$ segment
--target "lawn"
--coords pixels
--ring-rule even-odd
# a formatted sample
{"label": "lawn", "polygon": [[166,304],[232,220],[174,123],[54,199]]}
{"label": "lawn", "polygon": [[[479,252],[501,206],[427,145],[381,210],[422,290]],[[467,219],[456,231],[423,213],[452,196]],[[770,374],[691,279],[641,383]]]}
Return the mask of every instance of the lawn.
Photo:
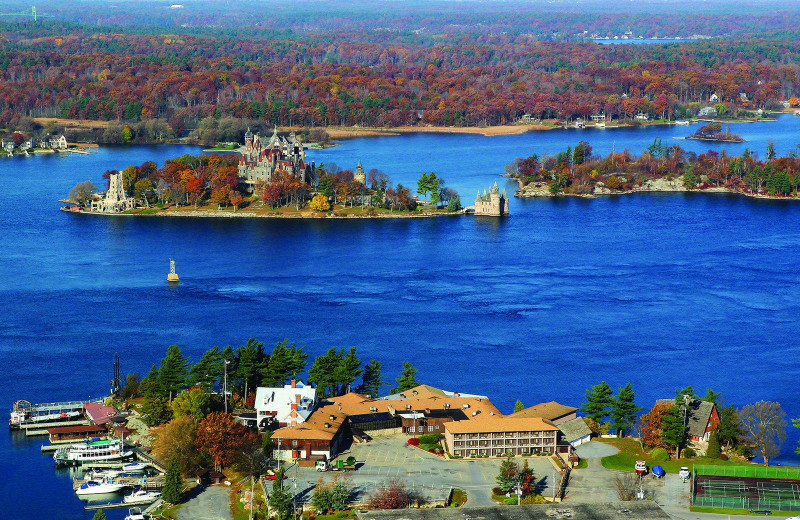
{"label": "lawn", "polygon": [[718,459],[713,459],[701,456],[692,458],[683,458],[676,460],[671,460],[664,462],[657,462],[650,459],[647,453],[642,451],[638,441],[631,439],[621,439],[601,439],[602,442],[606,442],[615,446],[621,451],[617,454],[600,459],[604,468],[625,471],[634,471],[635,462],[638,460],[645,460],[648,466],[652,468],[653,465],[661,465],[667,473],[677,473],[683,465],[690,468],[695,464],[720,465],[750,465],[750,463],[735,461],[725,461]]}

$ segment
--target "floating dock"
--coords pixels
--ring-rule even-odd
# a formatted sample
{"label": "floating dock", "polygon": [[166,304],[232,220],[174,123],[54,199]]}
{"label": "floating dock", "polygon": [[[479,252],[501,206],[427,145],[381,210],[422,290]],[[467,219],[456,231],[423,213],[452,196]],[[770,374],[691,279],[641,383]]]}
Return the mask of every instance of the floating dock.
{"label": "floating dock", "polygon": [[[138,488],[150,491],[158,491],[162,489],[164,484],[164,477],[160,475],[158,476],[145,477],[141,476],[131,477],[120,476],[113,479],[114,482],[123,484],[131,488]],[[91,479],[75,479],[73,482],[73,489],[77,490],[81,485]]]}
{"label": "floating dock", "polygon": [[159,498],[148,506],[146,509],[141,509],[141,506],[146,505],[141,503],[137,504],[129,504],[124,502],[86,505],[83,510],[89,511],[103,509],[128,507],[127,508],[139,507],[144,515],[147,515],[163,505],[163,499]]}

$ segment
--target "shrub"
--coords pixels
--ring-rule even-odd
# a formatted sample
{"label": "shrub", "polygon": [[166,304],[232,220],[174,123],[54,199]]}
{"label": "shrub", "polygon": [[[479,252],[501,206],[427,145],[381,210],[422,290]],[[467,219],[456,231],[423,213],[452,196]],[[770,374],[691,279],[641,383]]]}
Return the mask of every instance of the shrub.
{"label": "shrub", "polygon": [[418,437],[419,442],[423,444],[436,444],[445,436],[440,433],[431,433],[429,434],[425,434]]}
{"label": "shrub", "polygon": [[696,451],[692,448],[688,447],[683,450],[683,454],[685,458],[692,458],[696,456]]}
{"label": "shrub", "polygon": [[719,458],[721,453],[720,446],[716,430],[713,430],[710,435],[708,442],[708,446],[706,450],[706,456],[710,458]]}
{"label": "shrub", "polygon": [[661,448],[655,448],[650,454],[650,459],[655,462],[665,462],[669,460],[669,454],[665,449]]}
{"label": "shrub", "polygon": [[510,497],[505,498],[504,503],[507,505],[516,505],[518,500],[517,496],[515,495]]}
{"label": "shrub", "polygon": [[502,495],[506,494],[505,493],[501,488],[496,486],[492,488],[492,494],[497,496]]}
{"label": "shrub", "polygon": [[723,461],[725,461],[729,460],[729,456],[723,453],[722,453],[719,455],[719,459]]}
{"label": "shrub", "polygon": [[418,447],[420,444],[420,439],[418,438],[412,437],[407,440],[407,443],[412,446]]}

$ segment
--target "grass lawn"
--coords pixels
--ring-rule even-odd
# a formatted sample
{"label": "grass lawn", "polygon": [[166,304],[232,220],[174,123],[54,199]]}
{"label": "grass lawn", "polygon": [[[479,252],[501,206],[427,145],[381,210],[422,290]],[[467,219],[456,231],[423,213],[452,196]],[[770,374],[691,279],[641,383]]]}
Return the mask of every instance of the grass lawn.
{"label": "grass lawn", "polygon": [[627,471],[634,471],[635,462],[638,460],[645,460],[649,467],[656,465],[661,465],[667,473],[677,473],[682,466],[686,466],[690,468],[695,464],[712,465],[750,465],[750,463],[734,461],[726,461],[704,457],[684,458],[662,462],[657,462],[650,459],[648,454],[642,451],[638,441],[631,439],[601,439],[602,442],[606,442],[615,446],[621,451],[617,454],[601,458],[602,465],[607,469]]}
{"label": "grass lawn", "polygon": [[588,460],[586,459],[579,459],[579,461],[577,465],[574,469],[584,469],[588,467]]}
{"label": "grass lawn", "polygon": [[467,502],[467,496],[466,492],[460,489],[456,488],[453,491],[451,503],[451,507],[459,507],[463,505]]}
{"label": "grass lawn", "polygon": [[[689,511],[701,513],[708,513],[730,515],[760,516],[765,516],[752,514],[747,510],[728,508],[697,507],[696,507],[691,507]],[[779,511],[772,511],[770,516],[787,517],[797,515],[797,512]]]}

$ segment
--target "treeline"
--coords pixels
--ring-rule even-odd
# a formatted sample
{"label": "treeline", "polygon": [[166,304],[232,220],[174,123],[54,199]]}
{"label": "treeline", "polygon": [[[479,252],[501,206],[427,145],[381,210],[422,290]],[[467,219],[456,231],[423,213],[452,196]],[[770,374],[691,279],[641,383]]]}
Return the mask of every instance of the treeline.
{"label": "treeline", "polygon": [[581,195],[621,192],[642,188],[649,181],[660,179],[675,181],[685,189],[723,188],[749,194],[796,197],[800,183],[800,155],[796,153],[783,157],[777,157],[774,143],[769,142],[764,159],[759,159],[754,152],[747,150],[740,156],[729,156],[726,151],[718,152],[710,150],[701,154],[685,151],[677,145],[667,146],[658,138],[637,157],[627,150],[602,157],[594,154],[591,145],[585,141],[554,155],[541,156],[534,154],[525,158],[518,158],[506,166],[506,174],[518,180],[522,186],[546,184],[550,192]]}
{"label": "treeline", "polygon": [[[711,40],[661,46],[541,42],[531,35],[447,33],[438,38],[402,36],[378,31],[361,35],[346,33],[289,37],[277,35],[262,39],[181,35],[150,35],[84,31],[55,36],[43,24],[40,37],[35,28],[25,39],[10,31],[1,33],[9,40],[0,44],[0,124],[14,128],[22,117],[54,117],[110,121],[129,125],[136,135],[152,139],[191,135],[200,140],[214,122],[229,118],[300,127],[355,125],[385,127],[420,124],[466,126],[498,125],[514,122],[526,114],[535,119],[569,119],[603,113],[610,119],[626,119],[643,112],[653,118],[681,118],[696,114],[716,92],[720,109],[730,114],[761,108],[781,108],[780,101],[797,94],[800,42],[796,39],[738,42]],[[116,128],[103,138],[121,139]],[[134,125],[151,121],[160,122],[139,128]]]}

